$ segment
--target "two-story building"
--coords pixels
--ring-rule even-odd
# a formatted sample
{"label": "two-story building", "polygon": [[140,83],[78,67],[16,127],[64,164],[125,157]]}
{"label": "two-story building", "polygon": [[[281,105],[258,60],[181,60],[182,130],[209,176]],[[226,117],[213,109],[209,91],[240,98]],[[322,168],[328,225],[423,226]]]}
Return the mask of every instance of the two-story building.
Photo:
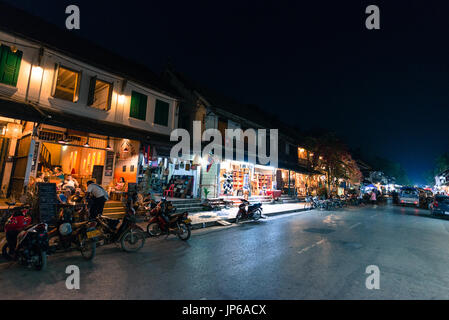
{"label": "two-story building", "polygon": [[[225,129],[240,129],[244,131],[248,129],[278,129],[278,135],[275,142],[271,140],[267,131],[266,150],[270,150],[270,143],[276,143],[278,156],[276,164],[262,164],[254,154],[259,148],[259,139],[253,149],[247,136],[241,137],[245,150],[244,157],[237,159],[235,148],[237,141],[235,140],[233,157],[229,158],[223,153],[218,162],[214,157],[202,155],[200,181],[199,187],[203,198],[205,189],[210,197],[242,196],[246,195],[251,196],[268,195],[277,192],[298,196],[305,196],[308,192],[311,193],[314,186],[318,185],[319,179],[322,173],[310,167],[309,153],[299,146],[298,132],[280,121],[270,114],[253,105],[244,105],[193,81],[183,74],[171,68],[167,68],[164,74],[165,78],[179,91],[183,98],[180,104],[179,119],[179,127],[185,129],[192,134],[194,130],[194,121],[201,123],[201,133],[208,129],[216,129],[221,133],[223,146],[227,145]],[[199,158],[202,154],[192,155]]]}
{"label": "two-story building", "polygon": [[177,91],[146,67],[110,52],[66,30],[61,29],[21,10],[0,4],[0,183],[3,196],[18,195],[23,192],[24,187],[37,181],[61,182],[67,175],[71,175],[83,186],[88,179],[93,179],[104,186],[113,188],[122,177],[127,182],[138,182],[148,168],[158,168],[162,156],[169,154],[170,147],[169,136],[171,131],[178,126],[177,120],[179,99]]}

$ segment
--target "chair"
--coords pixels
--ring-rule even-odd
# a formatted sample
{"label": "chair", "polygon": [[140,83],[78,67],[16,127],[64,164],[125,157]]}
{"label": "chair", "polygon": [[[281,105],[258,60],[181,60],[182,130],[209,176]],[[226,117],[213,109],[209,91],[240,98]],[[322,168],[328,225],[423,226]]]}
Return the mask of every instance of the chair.
{"label": "chair", "polygon": [[169,188],[163,192],[163,193],[164,198],[165,196],[169,196],[170,193],[172,198],[173,196],[174,198],[174,186],[176,185],[172,184],[171,184]]}

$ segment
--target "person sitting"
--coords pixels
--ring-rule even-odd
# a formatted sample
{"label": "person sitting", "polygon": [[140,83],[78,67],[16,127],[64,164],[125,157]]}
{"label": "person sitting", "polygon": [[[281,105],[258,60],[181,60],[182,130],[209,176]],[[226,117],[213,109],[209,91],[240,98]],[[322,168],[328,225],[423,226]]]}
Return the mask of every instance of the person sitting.
{"label": "person sitting", "polygon": [[120,177],[118,182],[116,183],[115,187],[115,191],[124,191],[124,190],[126,183],[123,177]]}
{"label": "person sitting", "polygon": [[68,204],[69,201],[71,196],[71,191],[67,189],[66,190],[58,195],[58,200],[60,204]]}
{"label": "person sitting", "polygon": [[72,193],[74,193],[76,189],[79,185],[77,181],[71,176],[73,175],[68,175],[62,186],[62,189],[70,189]]}
{"label": "person sitting", "polygon": [[62,180],[62,182],[64,182],[65,176],[60,167],[56,167],[54,173],[54,175],[58,178]]}

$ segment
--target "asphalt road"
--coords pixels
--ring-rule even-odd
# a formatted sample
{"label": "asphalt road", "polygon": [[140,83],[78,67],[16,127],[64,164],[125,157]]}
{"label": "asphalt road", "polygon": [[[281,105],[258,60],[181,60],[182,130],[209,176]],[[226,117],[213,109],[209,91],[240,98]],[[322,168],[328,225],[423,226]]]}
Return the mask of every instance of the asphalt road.
{"label": "asphalt road", "polygon": [[[449,299],[449,220],[431,218],[426,210],[389,206],[371,206],[332,211],[310,211],[274,217],[258,222],[195,231],[189,241],[185,243],[172,236],[167,239],[149,239],[142,251],[132,254],[123,252],[114,245],[99,248],[94,262],[85,262],[78,253],[52,255],[48,261],[48,270],[41,272],[26,269],[15,264],[5,263],[0,264],[0,299],[280,299]],[[65,270],[68,265],[78,265],[81,273],[81,286],[79,290],[68,290],[65,285],[66,275]],[[366,267],[375,264],[380,270],[380,288],[370,290],[364,285],[367,277]]]}

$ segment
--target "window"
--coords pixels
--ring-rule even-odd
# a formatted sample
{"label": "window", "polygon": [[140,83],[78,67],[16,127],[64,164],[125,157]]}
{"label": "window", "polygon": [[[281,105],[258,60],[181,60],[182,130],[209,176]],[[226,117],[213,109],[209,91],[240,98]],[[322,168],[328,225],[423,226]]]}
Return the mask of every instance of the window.
{"label": "window", "polygon": [[160,125],[164,126],[168,126],[169,108],[169,104],[166,102],[156,99],[155,113],[154,118],[154,123]]}
{"label": "window", "polygon": [[285,152],[288,156],[290,153],[290,145],[287,143],[285,143]]}
{"label": "window", "polygon": [[143,94],[133,91],[132,92],[130,110],[130,117],[146,121],[147,100],[147,96]]}
{"label": "window", "polygon": [[307,152],[304,148],[298,147],[298,158],[301,159],[306,160],[307,158]]}
{"label": "window", "polygon": [[98,79],[95,76],[91,78],[90,84],[88,100],[87,105],[102,110],[109,110],[111,101],[112,91],[112,84]]}
{"label": "window", "polygon": [[0,83],[7,84],[7,85],[16,86],[18,78],[22,56],[22,51],[17,50],[16,52],[11,51],[11,47],[4,45],[0,45]]}
{"label": "window", "polygon": [[53,97],[73,102],[76,102],[78,98],[79,87],[80,77],[80,72],[75,71],[65,67],[57,66],[57,76],[55,89]]}

